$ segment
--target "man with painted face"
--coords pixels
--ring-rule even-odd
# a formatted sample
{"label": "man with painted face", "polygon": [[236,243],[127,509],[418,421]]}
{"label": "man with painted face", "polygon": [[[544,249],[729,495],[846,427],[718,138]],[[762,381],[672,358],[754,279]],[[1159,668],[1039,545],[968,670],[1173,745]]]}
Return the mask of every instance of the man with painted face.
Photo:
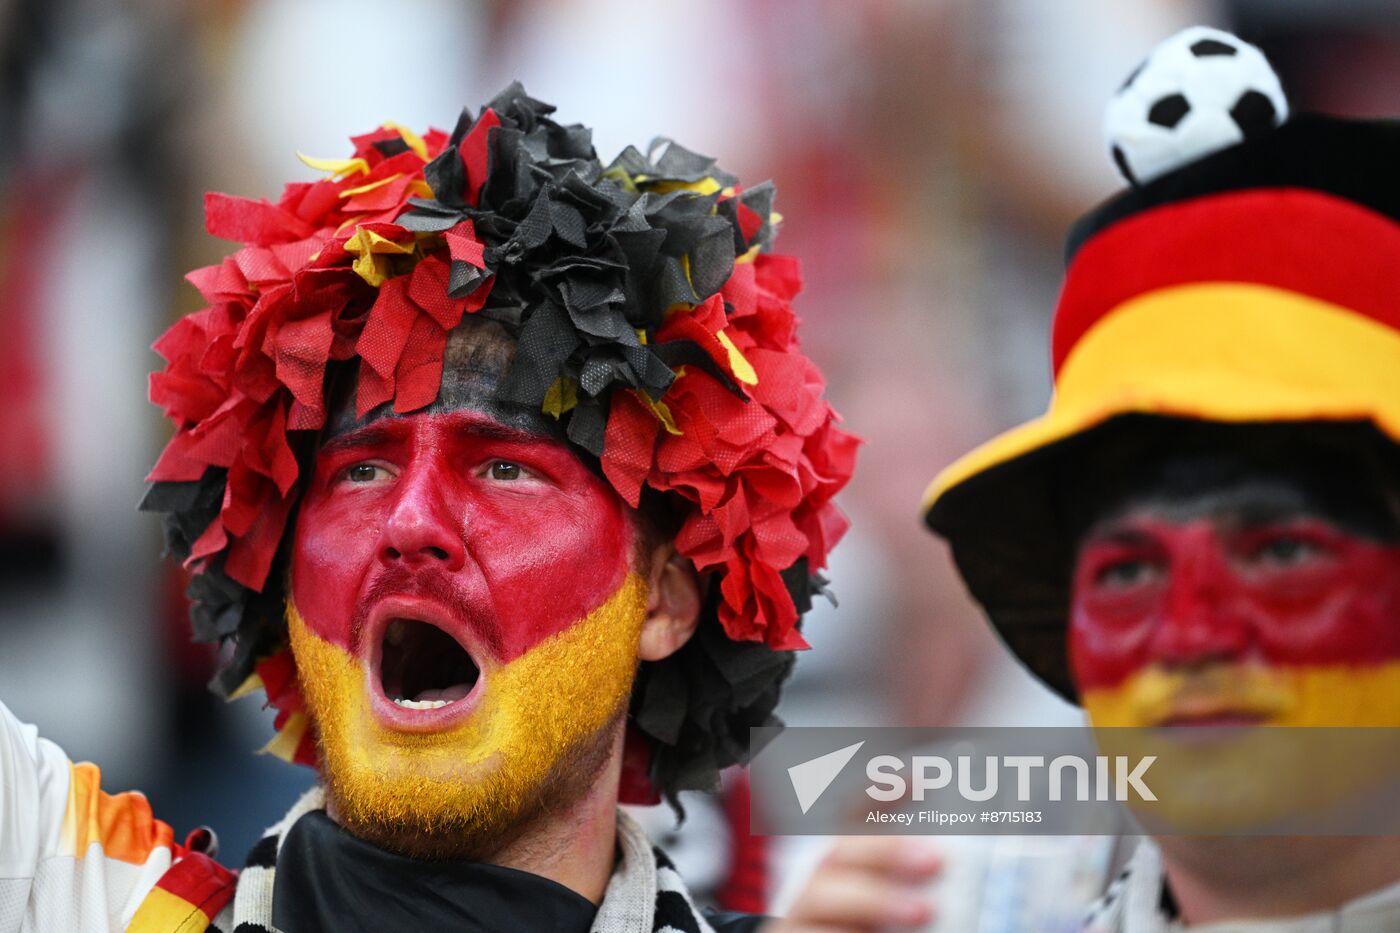
{"label": "man with painted face", "polygon": [[[1004,640],[1028,667],[1102,726],[1400,726],[1400,278],[1399,123],[1293,116],[1260,50],[1217,30],[1195,28],[1162,43],[1114,97],[1106,123],[1114,159],[1133,186],[1084,218],[1070,234],[1068,271],[1054,325],[1055,395],[1047,414],[980,447],[936,477],[923,504],[928,524],[949,540],[961,574]],[[1400,929],[1400,838],[1164,837],[1145,841],[1087,926],[1093,931],[1371,931]],[[1253,770],[1240,778],[1266,793],[1280,776]]]}
{"label": "man with painted face", "polygon": [[453,131],[418,135],[391,123],[356,139],[351,159],[307,161],[327,177],[289,186],[278,203],[208,195],[209,232],[245,245],[222,263],[189,275],[210,305],[176,323],[155,346],[169,363],[150,388],[178,429],[153,471],[145,508],[166,514],[168,548],[189,567],[195,636],[226,645],[215,687],[231,697],[261,688],[278,714],[270,752],[317,768],[321,780],[254,848],[237,876],[214,862],[206,832],[177,844],[139,796],[103,794],[92,765],[75,765],[0,708],[4,810],[0,837],[0,930],[128,931],[503,930],[742,930],[757,921],[699,912],[670,864],[616,805],[717,786],[718,770],[747,759],[748,727],[768,723],[827,554],[846,525],[830,500],[851,475],[856,440],[837,429],[816,368],[798,349],[791,300],[800,285],[794,260],[770,254],[772,187],[742,188],[709,160],[668,143],[599,163],[585,127],[555,123],[550,108],[513,86]]}
{"label": "man with painted face", "polygon": [[[611,873],[611,862],[577,858],[583,841],[611,851],[618,781],[598,779],[619,767],[623,722],[637,662],[666,658],[688,640],[699,618],[700,596],[695,574],[675,556],[674,544],[647,530],[606,482],[574,454],[547,414],[497,401],[516,346],[497,322],[470,316],[448,335],[439,397],[430,407],[408,415],[335,413],[308,478],[291,542],[287,619],[290,648],[323,755],[328,817],[363,839],[410,856],[517,859],[509,853],[524,847],[552,851],[556,878],[597,901]],[[283,851],[320,819],[299,820]]]}

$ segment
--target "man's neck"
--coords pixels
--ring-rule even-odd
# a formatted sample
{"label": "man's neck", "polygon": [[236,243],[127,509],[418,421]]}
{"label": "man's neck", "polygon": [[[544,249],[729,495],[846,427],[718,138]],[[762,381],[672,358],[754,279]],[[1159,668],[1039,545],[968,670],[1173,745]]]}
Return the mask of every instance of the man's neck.
{"label": "man's neck", "polygon": [[618,775],[615,761],[605,778],[595,783],[589,793],[568,807],[538,819],[517,838],[489,859],[490,863],[538,875],[564,885],[597,905],[601,903],[613,871],[617,848],[617,799]]}
{"label": "man's neck", "polygon": [[1334,910],[1355,899],[1400,881],[1400,837],[1253,837],[1205,838],[1166,837],[1158,839],[1167,879],[1184,921],[1191,924],[1247,919],[1278,919]]}

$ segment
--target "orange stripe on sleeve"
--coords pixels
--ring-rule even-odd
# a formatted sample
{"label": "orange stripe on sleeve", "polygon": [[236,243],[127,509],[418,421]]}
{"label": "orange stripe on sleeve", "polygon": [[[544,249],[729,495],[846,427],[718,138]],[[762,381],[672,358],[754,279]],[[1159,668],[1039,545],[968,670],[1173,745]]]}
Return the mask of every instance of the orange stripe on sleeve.
{"label": "orange stripe on sleeve", "polygon": [[136,865],[144,864],[153,850],[162,847],[175,851],[173,833],[170,825],[154,818],[148,800],[138,792],[107,794],[100,789],[100,770],[91,763],[70,764],[71,775],[69,796],[63,822],[62,837],[65,850],[79,858],[83,858],[92,843],[97,842],[106,857]]}

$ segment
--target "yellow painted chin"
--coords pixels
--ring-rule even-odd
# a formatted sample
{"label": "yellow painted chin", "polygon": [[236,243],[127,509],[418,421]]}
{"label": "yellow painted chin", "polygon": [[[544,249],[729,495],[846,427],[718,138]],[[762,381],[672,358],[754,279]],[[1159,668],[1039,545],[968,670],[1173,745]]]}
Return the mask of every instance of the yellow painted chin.
{"label": "yellow painted chin", "polygon": [[[1081,697],[1101,753],[1138,759],[1155,754],[1150,783],[1159,800],[1130,804],[1149,832],[1205,835],[1273,831],[1293,820],[1352,820],[1400,777],[1400,680],[1400,661],[1367,665],[1267,666],[1255,664],[1221,664],[1190,671],[1147,668],[1114,688],[1085,691]],[[1153,728],[1165,723],[1220,716],[1254,716],[1265,727],[1230,731],[1164,730]]]}
{"label": "yellow painted chin", "polygon": [[616,592],[581,620],[504,665],[483,670],[478,706],[467,720],[449,729],[431,733],[405,733],[383,727],[372,714],[365,670],[351,654],[311,632],[289,600],[287,607],[288,630],[301,688],[319,732],[324,777],[345,826],[366,828],[369,838],[394,834],[468,834],[481,839],[515,822],[560,767],[580,751],[612,737],[599,734],[624,713],[637,666],[640,633],[646,614],[646,582],[631,572]]}
{"label": "yellow painted chin", "polygon": [[1118,686],[1084,691],[1080,699],[1094,727],[1153,727],[1171,719],[1202,717],[1221,714],[1253,714],[1270,726],[1311,727],[1400,727],[1400,660],[1377,664],[1347,665],[1266,666],[1255,664],[1220,664],[1197,670],[1168,669],[1154,665],[1128,678]]}

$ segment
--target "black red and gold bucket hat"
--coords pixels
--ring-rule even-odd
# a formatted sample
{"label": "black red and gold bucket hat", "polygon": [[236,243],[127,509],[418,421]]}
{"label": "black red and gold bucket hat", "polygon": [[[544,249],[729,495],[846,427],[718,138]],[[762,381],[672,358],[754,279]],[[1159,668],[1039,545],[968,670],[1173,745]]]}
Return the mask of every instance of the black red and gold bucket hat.
{"label": "black red and gold bucket hat", "polygon": [[[1069,234],[1067,273],[1054,318],[1051,343],[1054,389],[1047,413],[978,447],[937,474],[924,496],[921,510],[930,528],[948,540],[963,578],[1006,642],[1031,670],[1068,698],[1075,694],[1068,675],[1065,634],[1073,527],[1064,513],[1060,491],[1091,464],[1102,441],[1126,431],[1170,433],[1172,424],[1353,424],[1400,445],[1400,122],[1298,115],[1288,118],[1272,72],[1258,73],[1263,54],[1226,33],[1196,27],[1161,44],[1111,104],[1108,132],[1115,160],[1133,185],[1084,217]],[[1159,158],[1174,132],[1185,141],[1175,162]],[[1155,168],[1149,179],[1133,172],[1134,162]]]}

